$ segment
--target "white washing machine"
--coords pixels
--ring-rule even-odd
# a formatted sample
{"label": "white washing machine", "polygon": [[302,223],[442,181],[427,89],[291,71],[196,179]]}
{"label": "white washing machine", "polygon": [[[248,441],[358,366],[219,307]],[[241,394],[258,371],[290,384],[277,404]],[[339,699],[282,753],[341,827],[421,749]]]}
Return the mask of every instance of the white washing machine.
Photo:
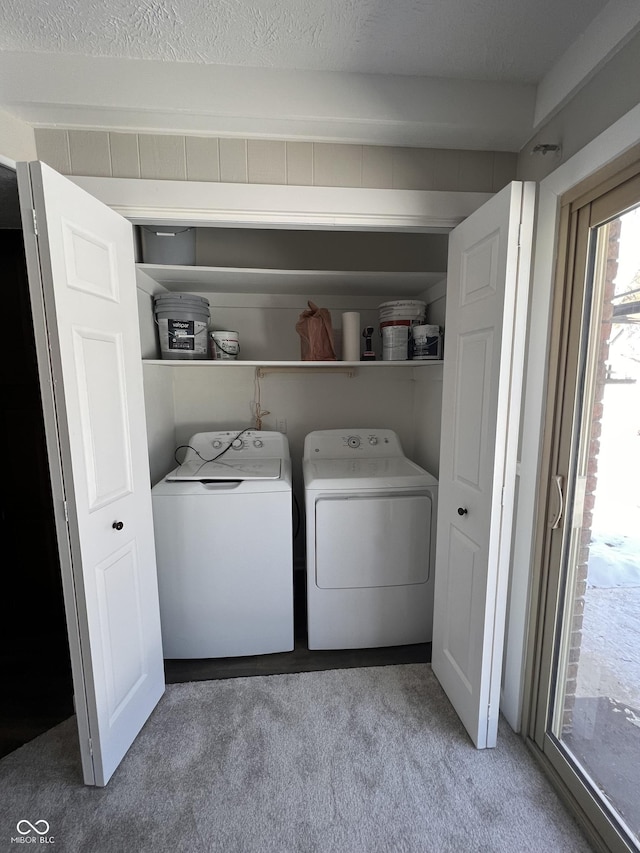
{"label": "white washing machine", "polygon": [[213,658],[290,651],[294,648],[291,465],[287,438],[279,432],[248,430],[198,433],[190,439],[185,461],[152,489],[162,635],[165,658]]}
{"label": "white washing machine", "polygon": [[437,510],[437,479],[404,456],[398,436],[392,430],[317,430],[305,438],[303,465],[306,519],[308,635],[309,649],[365,648],[430,642],[432,637],[434,571]]}

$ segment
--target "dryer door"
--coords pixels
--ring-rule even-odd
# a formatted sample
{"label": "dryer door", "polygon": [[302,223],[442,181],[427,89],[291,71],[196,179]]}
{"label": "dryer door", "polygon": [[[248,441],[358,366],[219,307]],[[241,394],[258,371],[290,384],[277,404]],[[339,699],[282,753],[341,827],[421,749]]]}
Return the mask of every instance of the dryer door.
{"label": "dryer door", "polygon": [[329,497],[319,499],[316,504],[316,583],[319,588],[334,589],[396,586],[427,583],[431,567],[429,557],[432,504],[430,495],[376,495],[362,497]]}

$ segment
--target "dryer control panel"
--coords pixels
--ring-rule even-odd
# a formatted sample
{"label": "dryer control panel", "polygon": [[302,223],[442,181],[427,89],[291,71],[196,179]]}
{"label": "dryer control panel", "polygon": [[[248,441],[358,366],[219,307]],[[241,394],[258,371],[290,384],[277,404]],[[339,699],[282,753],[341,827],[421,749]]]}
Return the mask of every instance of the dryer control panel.
{"label": "dryer control panel", "polygon": [[404,456],[403,451],[397,434],[393,430],[379,429],[365,429],[339,430],[323,430],[310,433],[305,440],[304,457],[309,459],[328,458],[337,459],[341,458],[370,457],[376,458],[383,457]]}

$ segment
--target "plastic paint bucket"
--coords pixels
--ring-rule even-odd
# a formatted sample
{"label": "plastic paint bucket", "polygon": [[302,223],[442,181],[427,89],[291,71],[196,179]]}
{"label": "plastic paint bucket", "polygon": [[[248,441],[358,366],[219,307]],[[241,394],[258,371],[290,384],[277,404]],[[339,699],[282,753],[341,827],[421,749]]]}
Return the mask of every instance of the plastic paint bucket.
{"label": "plastic paint bucket", "polygon": [[144,263],[158,265],[194,265],[196,257],[196,229],[192,227],[152,226],[141,226],[142,259]]}
{"label": "plastic paint bucket", "polygon": [[409,356],[409,341],[411,333],[411,320],[392,320],[380,324],[380,333],[382,337],[382,361],[401,361],[408,360]]}
{"label": "plastic paint bucket", "polygon": [[240,349],[239,340],[239,333],[236,331],[212,331],[210,334],[210,348],[211,358],[215,360],[236,360]]}
{"label": "plastic paint bucket", "polygon": [[437,325],[417,325],[412,327],[413,343],[413,353],[412,358],[415,360],[441,359],[442,355],[441,348],[441,340],[440,330]]}
{"label": "plastic paint bucket", "polygon": [[209,318],[209,302],[204,298],[189,294],[169,293],[159,295],[154,298],[154,310],[159,332],[161,355],[163,359],[190,360],[207,358],[207,333]]}
{"label": "plastic paint bucket", "polygon": [[414,323],[423,321],[426,309],[426,302],[419,300],[398,300],[382,303],[378,306],[380,323],[393,320],[409,320]]}

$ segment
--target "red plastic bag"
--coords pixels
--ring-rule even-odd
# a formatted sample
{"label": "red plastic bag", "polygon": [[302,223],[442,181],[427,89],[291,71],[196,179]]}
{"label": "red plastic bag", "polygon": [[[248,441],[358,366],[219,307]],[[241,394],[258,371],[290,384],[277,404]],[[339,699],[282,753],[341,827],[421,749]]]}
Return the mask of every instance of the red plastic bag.
{"label": "red plastic bag", "polygon": [[333,337],[333,333],[330,313],[327,309],[319,308],[309,300],[308,307],[300,316],[296,325],[296,329],[301,339],[301,360],[306,361],[315,361],[336,360]]}

